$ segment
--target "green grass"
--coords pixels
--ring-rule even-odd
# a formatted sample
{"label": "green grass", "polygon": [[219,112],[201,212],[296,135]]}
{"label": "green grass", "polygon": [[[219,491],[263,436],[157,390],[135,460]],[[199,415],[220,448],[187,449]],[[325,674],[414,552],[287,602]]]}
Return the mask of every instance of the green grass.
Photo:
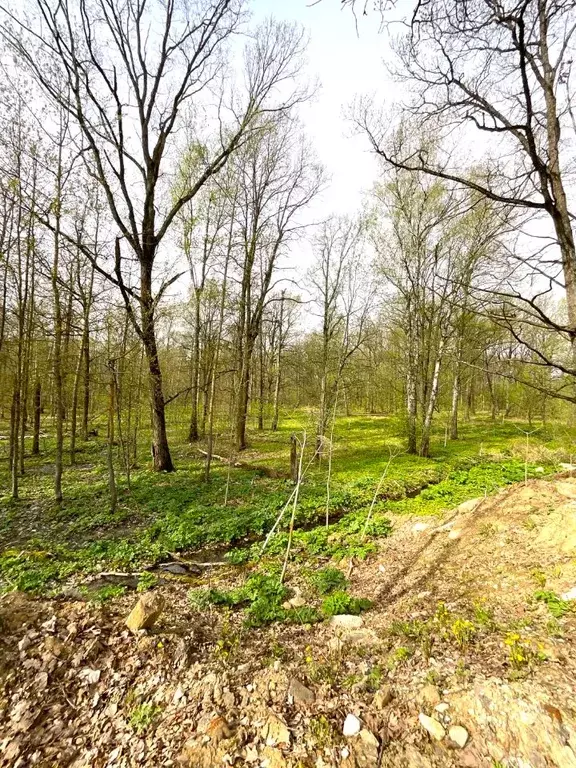
{"label": "green grass", "polygon": [[[99,437],[79,445],[78,465],[64,468],[64,502],[59,507],[51,500],[53,440],[44,438],[41,457],[27,458],[19,502],[10,500],[7,461],[0,461],[0,576],[0,588],[40,592],[53,587],[75,574],[112,569],[147,569],[173,551],[192,551],[204,547],[214,548],[217,560],[230,547],[230,562],[247,562],[257,557],[263,539],[293,490],[290,481],[265,475],[255,469],[233,468],[227,502],[224,506],[227,467],[215,462],[212,481],[208,486],[201,481],[202,462],[196,449],[184,443],[185,424],[171,427],[172,451],[178,471],[172,474],[155,474],[148,469],[147,440],[143,439],[129,491],[122,470],[118,465],[119,502],[116,512],[109,512],[105,442]],[[402,423],[393,417],[343,417],[336,420],[329,527],[323,525],[326,509],[326,460],[311,465],[302,487],[292,551],[294,560],[315,561],[367,556],[376,549],[375,538],[390,534],[389,514],[438,514],[470,498],[483,495],[524,477],[523,438],[514,423],[495,424],[480,419],[462,427],[460,440],[444,446],[441,428],[435,436],[430,460],[401,453],[394,458],[373,509],[371,521],[364,536],[364,526],[378,481],[392,451],[402,450]],[[306,428],[312,435],[312,417],[304,411],[283,422],[278,432],[253,433],[251,448],[239,458],[248,464],[280,472],[288,472],[290,433]],[[573,448],[569,431],[553,425],[530,439],[531,450],[545,450],[544,457],[531,457],[528,474],[534,475],[539,466],[552,472],[555,460],[568,458]],[[287,543],[288,513],[266,551],[269,558],[279,558]],[[226,456],[229,448],[220,441],[215,449]]]}

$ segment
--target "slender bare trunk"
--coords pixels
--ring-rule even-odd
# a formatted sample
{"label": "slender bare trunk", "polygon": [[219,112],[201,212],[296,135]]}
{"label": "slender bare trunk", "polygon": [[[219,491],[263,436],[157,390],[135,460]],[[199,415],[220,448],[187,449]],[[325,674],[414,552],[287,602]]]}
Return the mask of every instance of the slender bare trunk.
{"label": "slender bare trunk", "polygon": [[33,431],[32,454],[37,456],[40,452],[40,433],[41,423],[42,401],[42,387],[40,379],[37,379],[35,383],[34,394],[34,426]]}
{"label": "slender bare trunk", "polygon": [[423,422],[420,452],[420,456],[428,457],[430,453],[430,443],[432,422],[438,394],[440,373],[444,344],[444,340],[441,340],[434,365],[432,379],[429,388],[429,393],[427,406]]}

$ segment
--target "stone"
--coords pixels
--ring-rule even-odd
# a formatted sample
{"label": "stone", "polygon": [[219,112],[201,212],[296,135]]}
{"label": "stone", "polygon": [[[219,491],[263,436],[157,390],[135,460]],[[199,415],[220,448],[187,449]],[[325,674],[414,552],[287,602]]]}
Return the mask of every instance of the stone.
{"label": "stone", "polygon": [[418,718],[421,725],[434,740],[440,741],[445,737],[446,733],[444,727],[437,720],[422,713],[420,713]]}
{"label": "stone", "polygon": [[233,734],[233,729],[223,717],[216,717],[211,720],[206,729],[206,734],[210,739],[211,743],[216,744],[225,739],[230,738]]}
{"label": "stone", "polygon": [[448,539],[451,540],[455,540],[460,538],[462,533],[463,532],[459,529],[452,529],[448,534]]}
{"label": "stone", "polygon": [[423,532],[429,529],[430,525],[426,523],[422,522],[418,522],[412,526],[412,531],[416,533]]}
{"label": "stone", "polygon": [[362,729],[362,724],[359,718],[350,712],[346,717],[344,722],[343,729],[343,735],[347,737],[352,737],[358,735]]}
{"label": "stone", "polygon": [[357,768],[371,768],[378,765],[379,749],[379,742],[376,736],[368,729],[362,728],[360,732],[354,741],[353,746],[353,751]]}
{"label": "stone", "polygon": [[391,686],[385,684],[380,690],[375,693],[372,704],[373,703],[374,707],[378,709],[382,709],[388,705],[392,700],[393,696]]}
{"label": "stone", "polygon": [[382,641],[373,630],[364,628],[365,629],[353,629],[340,632],[337,636],[330,639],[328,645],[329,650],[335,653],[339,653],[346,646],[365,646],[363,647],[381,645]]}
{"label": "stone", "polygon": [[420,704],[433,708],[440,704],[441,700],[441,696],[438,688],[432,684],[428,684],[423,687],[418,695],[417,699]]}
{"label": "stone", "polygon": [[561,599],[567,601],[569,601],[576,600],[576,587],[573,587],[573,588],[566,592],[561,595]]}
{"label": "stone", "polygon": [[300,608],[306,605],[306,600],[302,597],[297,595],[283,603],[282,607],[286,610],[294,609],[296,608]]}
{"label": "stone", "polygon": [[296,678],[292,678],[289,683],[288,691],[288,695],[291,696],[296,705],[311,705],[315,700],[315,693],[300,682]]}
{"label": "stone", "polygon": [[285,768],[288,764],[281,751],[275,747],[267,746],[262,751],[260,757],[261,761],[260,764],[261,768]]}
{"label": "stone", "polygon": [[445,702],[440,703],[434,707],[435,711],[436,711],[441,714],[445,714],[449,709],[450,708],[449,704]]}
{"label": "stone", "polygon": [[360,629],[363,625],[363,620],[360,616],[344,614],[332,616],[330,622],[330,626],[334,628],[351,629]]}
{"label": "stone", "polygon": [[285,723],[276,716],[271,716],[263,727],[261,734],[267,746],[290,745],[290,732]]}
{"label": "stone", "polygon": [[480,504],[484,499],[482,496],[477,498],[471,499],[460,504],[455,510],[457,513],[466,514],[475,510]]}
{"label": "stone", "polygon": [[450,726],[448,733],[449,739],[461,749],[465,747],[468,741],[469,737],[467,730],[463,727],[458,725]]}
{"label": "stone", "polygon": [[432,764],[427,756],[420,753],[415,746],[409,744],[405,746],[404,753],[404,758],[408,767],[412,768],[432,768]]}
{"label": "stone", "polygon": [[134,632],[152,627],[159,617],[164,607],[164,599],[159,595],[152,592],[146,592],[140,596],[138,601],[127,618],[125,622],[129,629]]}
{"label": "stone", "polygon": [[576,485],[572,483],[568,482],[557,482],[555,486],[558,493],[568,498],[572,499],[576,498]]}

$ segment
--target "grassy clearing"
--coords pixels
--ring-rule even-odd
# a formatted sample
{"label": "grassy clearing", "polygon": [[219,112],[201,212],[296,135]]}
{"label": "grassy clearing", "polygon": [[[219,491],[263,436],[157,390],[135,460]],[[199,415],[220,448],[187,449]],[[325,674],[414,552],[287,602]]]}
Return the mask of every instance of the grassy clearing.
{"label": "grassy clearing", "polygon": [[[263,540],[293,488],[288,480],[270,477],[255,469],[234,468],[230,474],[228,504],[224,505],[228,471],[224,464],[215,465],[211,484],[201,483],[201,460],[195,448],[173,439],[173,453],[178,472],[160,476],[149,471],[146,447],[143,443],[128,491],[124,476],[119,471],[119,505],[115,513],[109,513],[104,442],[96,438],[80,446],[77,466],[65,468],[65,502],[59,507],[52,502],[51,441],[45,438],[41,457],[27,459],[27,471],[21,482],[21,501],[14,502],[6,495],[0,496],[0,580],[3,588],[39,591],[52,588],[75,573],[112,569],[139,569],[149,567],[174,551],[194,551],[203,547],[234,548],[230,555],[232,562],[249,562],[257,556]],[[293,556],[300,561],[365,556],[375,549],[374,538],[390,533],[389,513],[437,514],[467,500],[524,478],[525,441],[514,423],[495,424],[480,420],[463,427],[460,441],[443,445],[443,431],[437,433],[432,460],[400,454],[395,457],[378,496],[366,537],[362,531],[375,489],[391,452],[402,448],[402,424],[390,417],[343,417],[336,421],[329,528],[323,525],[326,509],[326,461],[311,466],[303,486],[296,519]],[[304,411],[285,421],[278,432],[254,433],[251,448],[241,460],[283,473],[289,465],[289,434],[312,427],[311,416]],[[552,426],[530,439],[528,474],[553,471],[557,461],[571,458],[572,435]],[[267,550],[268,559],[279,558],[286,547],[288,515]],[[6,461],[1,461],[0,482],[5,495],[9,486]],[[227,454],[227,446],[218,446],[220,453]]]}

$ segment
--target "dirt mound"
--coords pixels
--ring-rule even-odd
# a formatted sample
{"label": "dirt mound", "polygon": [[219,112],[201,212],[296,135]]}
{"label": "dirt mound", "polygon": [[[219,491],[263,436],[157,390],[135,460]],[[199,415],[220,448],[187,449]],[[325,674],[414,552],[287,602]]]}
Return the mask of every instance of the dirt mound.
{"label": "dirt mound", "polygon": [[[15,768],[38,766],[121,768],[136,766],[253,766],[257,768],[363,768],[433,768],[503,766],[519,768],[576,767],[576,656],[574,647],[576,579],[576,479],[567,477],[513,486],[492,497],[467,502],[443,518],[397,518],[393,535],[380,541],[379,556],[353,565],[350,590],[373,600],[373,608],[362,616],[314,625],[276,625],[248,631],[240,613],[190,606],[186,585],[175,582],[157,588],[167,607],[154,629],[133,635],[123,623],[135,600],[133,593],[102,606],[71,600],[35,600],[15,593],[0,600],[0,765]],[[209,576],[211,585],[243,579],[238,571]],[[303,584],[300,573],[295,573],[289,586]]]}

